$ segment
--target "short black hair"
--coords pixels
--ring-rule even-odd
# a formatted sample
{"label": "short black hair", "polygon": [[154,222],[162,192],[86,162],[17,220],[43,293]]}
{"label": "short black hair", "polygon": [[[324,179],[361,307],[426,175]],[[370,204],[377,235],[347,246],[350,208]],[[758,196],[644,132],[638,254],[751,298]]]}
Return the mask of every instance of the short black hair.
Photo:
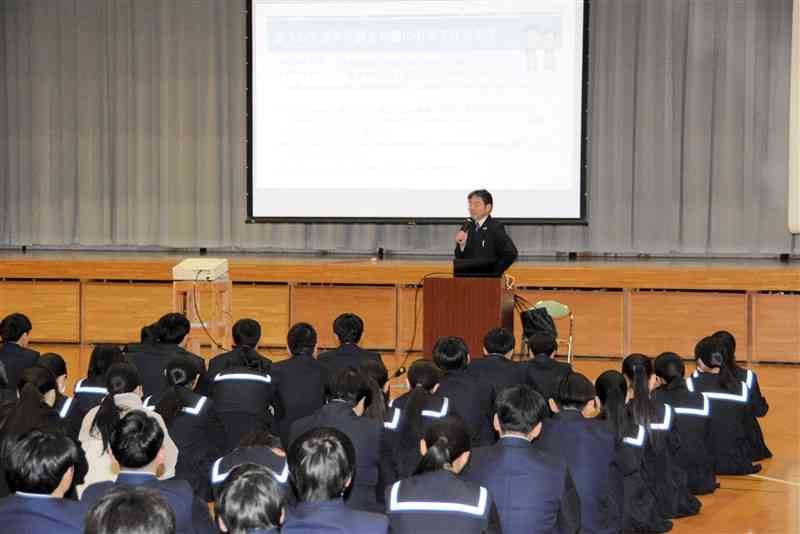
{"label": "short black hair", "polygon": [[369,400],[371,391],[365,375],[354,368],[348,367],[334,372],[330,377],[327,383],[327,393],[329,398],[345,401],[354,405],[363,399]]}
{"label": "short black hair", "polygon": [[185,315],[178,313],[169,313],[161,317],[158,322],[160,330],[160,337],[159,341],[166,344],[180,344],[188,334],[191,328],[190,322]]}
{"label": "short black hair", "polygon": [[39,355],[36,365],[49,369],[56,377],[65,376],[67,375],[67,366],[65,361],[62,356],[56,353],[50,352]]}
{"label": "short black hair", "polygon": [[140,342],[143,344],[154,344],[160,342],[161,336],[161,328],[158,322],[142,327],[140,334]]}
{"label": "short black hair", "polygon": [[436,342],[433,349],[433,358],[435,363],[445,371],[461,369],[467,365],[469,353],[468,348],[465,342],[462,338],[454,336],[449,336],[445,337],[440,337]]}
{"label": "short black hair", "polygon": [[118,346],[109,344],[99,344],[94,347],[91,354],[87,376],[91,380],[98,381],[102,381],[113,364],[127,363],[126,357]]}
{"label": "short black hair", "polygon": [[526,434],[532,431],[545,417],[547,413],[546,404],[542,396],[528,386],[521,385],[507,388],[500,391],[496,398],[494,410],[498,417],[499,423],[503,432],[514,432]]}
{"label": "short black hair", "polygon": [[245,346],[253,348],[257,347],[261,337],[262,333],[261,325],[256,320],[245,318],[237,321],[232,328],[233,340],[236,346]]}
{"label": "short black hair", "polygon": [[234,468],[227,477],[215,502],[215,509],[218,517],[222,519],[230,534],[245,534],[257,529],[271,529],[279,527],[282,514],[286,507],[287,501],[283,488],[267,468],[251,463],[245,463]]}
{"label": "short black hair", "polygon": [[84,534],[176,534],[176,521],[174,513],[167,502],[156,489],[142,486],[116,486],[92,506],[87,515]]}
{"label": "short black hair", "polygon": [[573,372],[569,372],[564,377],[559,384],[556,396],[556,400],[559,406],[563,408],[582,409],[587,403],[595,398],[596,394],[594,384],[585,376],[579,373]]}
{"label": "short black hair", "polygon": [[493,206],[493,198],[491,193],[488,190],[482,189],[472,191],[468,195],[468,200],[474,197],[478,197],[482,200],[484,204]]}
{"label": "short black hair", "polygon": [[342,432],[333,428],[324,427],[311,430],[298,437],[291,445],[288,456],[292,481],[298,496],[302,501],[315,502],[330,500],[342,496],[345,491],[348,479],[352,477],[355,466],[355,450],[351,440]]}
{"label": "short black hair", "polygon": [[491,329],[485,336],[483,342],[484,347],[489,354],[502,354],[504,355],[513,350],[515,345],[515,338],[511,331],[506,328],[500,327]]}
{"label": "short black hair", "polygon": [[5,448],[5,457],[2,461],[5,465],[7,481],[12,491],[39,494],[51,494],[56,490],[69,468],[77,465],[80,460],[80,454],[74,441],[68,437],[39,430],[33,430],[23,435],[11,445]]}
{"label": "short black hair", "polygon": [[374,380],[382,389],[389,379],[388,375],[388,371],[382,360],[365,359],[359,365],[359,371],[363,373],[366,376]]}
{"label": "short black hair", "polygon": [[552,334],[544,332],[538,332],[530,337],[528,340],[529,351],[534,355],[547,355],[549,356],[555,353],[558,348],[558,344],[556,338]]}
{"label": "short black hair", "polygon": [[109,444],[115,458],[122,467],[136,469],[144,467],[151,463],[156,457],[163,444],[164,438],[164,433],[157,420],[140,410],[134,410],[125,415],[116,425],[112,431]]}
{"label": "short black hair", "polygon": [[334,332],[342,343],[358,343],[363,335],[364,326],[363,320],[357,315],[352,313],[345,313],[338,316],[333,323],[333,328]]}
{"label": "short black hair", "polygon": [[17,342],[24,334],[29,333],[32,329],[32,323],[26,315],[19,313],[12,313],[4,318],[0,323],[0,338],[2,341],[13,342]]}
{"label": "short black hair", "polygon": [[308,323],[302,322],[296,324],[291,327],[287,335],[287,345],[290,352],[293,355],[302,353],[311,354],[317,346],[317,333],[313,326]]}

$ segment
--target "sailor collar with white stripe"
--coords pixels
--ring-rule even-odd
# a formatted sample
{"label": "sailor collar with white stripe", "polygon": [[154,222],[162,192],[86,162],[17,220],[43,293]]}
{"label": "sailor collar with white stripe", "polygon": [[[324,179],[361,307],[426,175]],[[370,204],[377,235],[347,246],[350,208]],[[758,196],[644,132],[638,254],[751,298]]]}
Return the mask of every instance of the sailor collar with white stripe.
{"label": "sailor collar with white stripe", "polygon": [[81,393],[90,394],[96,394],[107,395],[108,391],[106,387],[92,386],[83,386],[85,380],[81,378],[75,386],[74,390],[75,394]]}
{"label": "sailor collar with white stripe", "polygon": [[68,415],[73,399],[69,397],[66,397],[66,399],[63,404],[59,411],[59,416],[62,420],[63,419]]}
{"label": "sailor collar with white stripe", "polygon": [[486,513],[488,501],[488,493],[487,489],[483,487],[479,487],[479,495],[477,504],[472,505],[454,502],[432,501],[408,501],[400,502],[398,495],[402,481],[398,481],[392,486],[390,494],[389,512],[402,512],[407,511],[411,512],[424,511],[451,512],[460,513],[481,517]]}
{"label": "sailor collar with white stripe", "polygon": [[[192,406],[183,407],[181,411],[190,415],[198,415],[202,410],[208,399],[204,396],[199,396],[197,402]],[[152,396],[149,396],[143,400],[143,407],[149,411],[153,411],[156,409],[156,405],[152,403]]]}
{"label": "sailor collar with white stripe", "polygon": [[[217,459],[212,467],[211,476],[211,482],[214,484],[218,484],[224,482],[227,478],[232,470],[239,466],[238,464],[225,472],[220,472],[221,464],[225,457]],[[278,473],[265,466],[261,466],[268,470],[279,483],[284,484],[288,481],[289,473],[288,460],[284,465],[282,472]]]}
{"label": "sailor collar with white stripe", "polygon": [[253,373],[232,373],[228,374],[222,373],[218,373],[214,378],[214,382],[231,381],[245,381],[260,382],[270,384],[271,382],[271,375],[264,375]]}

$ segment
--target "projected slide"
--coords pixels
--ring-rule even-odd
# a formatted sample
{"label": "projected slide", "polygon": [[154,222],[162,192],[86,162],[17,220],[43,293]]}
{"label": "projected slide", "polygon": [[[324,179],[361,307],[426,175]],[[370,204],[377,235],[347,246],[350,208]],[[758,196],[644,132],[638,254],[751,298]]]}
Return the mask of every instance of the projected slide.
{"label": "projected slide", "polygon": [[581,218],[583,18],[582,0],[416,0],[302,1],[252,0],[251,57],[251,217],[261,218],[399,219],[403,220],[464,219],[467,193],[474,189],[487,188],[495,195],[495,216],[505,219],[576,219]]}

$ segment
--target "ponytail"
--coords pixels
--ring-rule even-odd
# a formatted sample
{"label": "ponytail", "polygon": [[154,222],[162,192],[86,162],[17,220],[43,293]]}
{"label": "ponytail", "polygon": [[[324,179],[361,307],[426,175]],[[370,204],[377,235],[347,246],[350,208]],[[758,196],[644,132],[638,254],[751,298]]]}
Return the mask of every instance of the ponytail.
{"label": "ponytail", "polygon": [[372,377],[361,371],[364,375],[365,380],[370,392],[369,399],[369,403],[364,412],[364,416],[383,423],[386,413],[386,407],[382,390],[377,381]]}
{"label": "ponytail", "polygon": [[261,374],[268,374],[270,370],[270,363],[259,355],[256,350],[261,337],[261,326],[256,320],[244,318],[237,321],[234,325],[232,331],[235,349],[237,350],[237,358],[228,366],[242,366],[253,370]]}
{"label": "ponytail", "polygon": [[695,348],[695,357],[700,360],[707,367],[712,369],[716,368],[720,369],[719,374],[720,384],[722,388],[732,392],[738,392],[740,387],[740,383],[730,362],[733,357],[725,343],[720,341],[719,337],[709,336],[699,341]]}
{"label": "ponytail", "polygon": [[230,360],[226,367],[244,367],[263,375],[269,374],[271,367],[271,363],[259,355],[255,348],[249,345],[238,345],[234,347],[236,350],[235,357]]}
{"label": "ponytail", "polygon": [[423,437],[423,421],[422,412],[433,397],[432,391],[438,383],[442,373],[439,367],[427,360],[418,360],[411,365],[408,372],[408,378],[411,389],[403,413],[402,422],[399,430],[400,436],[398,443],[400,451],[417,451],[419,442]]}
{"label": "ponytail", "polygon": [[632,354],[623,360],[622,371],[628,381],[633,392],[633,398],[629,404],[634,423],[641,425],[649,430],[654,417],[655,410],[650,395],[649,381],[653,373],[653,367],[652,362],[647,356],[640,354]]}
{"label": "ponytail", "polygon": [[193,361],[184,356],[177,356],[169,361],[165,370],[165,374],[169,387],[161,399],[156,406],[155,411],[161,415],[164,421],[166,426],[170,425],[178,413],[184,408],[190,405],[190,400],[188,396],[189,389],[199,374],[199,372]]}
{"label": "ponytail", "polygon": [[92,423],[91,432],[98,431],[101,435],[104,453],[108,448],[111,434],[120,418],[120,411],[115,402],[114,395],[133,392],[141,383],[137,368],[131,364],[119,363],[111,366],[108,370],[106,376],[106,385],[108,393],[102,401]]}
{"label": "ponytail", "polygon": [[665,384],[665,389],[671,389],[683,384],[683,380],[685,373],[685,367],[683,362],[677,354],[672,352],[664,352],[655,359],[654,364],[654,372]]}
{"label": "ponytail", "polygon": [[425,440],[427,451],[420,461],[414,474],[416,475],[443,469],[452,464],[464,453],[471,450],[469,433],[465,424],[460,417],[452,415],[439,419],[431,425],[425,434]]}
{"label": "ponytail", "polygon": [[600,415],[611,427],[620,442],[626,436],[630,423],[625,401],[627,390],[627,383],[625,377],[617,371],[609,370],[601,374],[595,382],[595,387],[597,395],[601,402]]}

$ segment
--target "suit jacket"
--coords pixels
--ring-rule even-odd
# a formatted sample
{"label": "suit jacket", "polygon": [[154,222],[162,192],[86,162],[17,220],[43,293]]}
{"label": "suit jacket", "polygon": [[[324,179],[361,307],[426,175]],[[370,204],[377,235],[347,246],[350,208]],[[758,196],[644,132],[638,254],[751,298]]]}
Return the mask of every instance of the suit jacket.
{"label": "suit jacket", "polygon": [[349,403],[334,400],[322,407],[312,415],[296,421],[291,428],[289,445],[307,430],[324,427],[336,428],[348,436],[352,442],[356,452],[356,469],[347,503],[348,507],[371,512],[383,509],[377,505],[376,490],[378,479],[382,424],[370,418],[357,416]]}
{"label": "suit jacket", "polygon": [[526,362],[526,383],[542,395],[546,400],[550,398],[556,398],[559,384],[563,379],[571,370],[571,365],[566,363],[561,362],[549,357],[537,356]]}
{"label": "suit jacket", "polygon": [[373,513],[354,510],[347,507],[341,499],[319,502],[302,502],[288,511],[287,517],[281,529],[281,534],[385,534],[388,530],[388,522],[386,516]]}
{"label": "suit jacket", "polygon": [[16,393],[19,380],[22,372],[26,369],[36,364],[39,356],[38,352],[25,348],[13,342],[5,342],[0,345],[0,363],[4,364],[8,380],[8,390]]}
{"label": "suit jacket", "polygon": [[167,387],[164,371],[168,362],[175,356],[185,356],[195,363],[199,373],[197,392],[203,395],[209,395],[209,385],[205,362],[203,358],[190,352],[175,344],[159,343],[155,344],[138,344],[126,346],[126,354],[139,371],[145,397],[161,394]]}
{"label": "suit jacket", "polygon": [[562,456],[567,463],[580,500],[581,533],[590,534],[619,534],[623,527],[623,508],[624,504],[623,469],[620,465],[618,446],[616,437],[605,422],[584,418],[578,411],[563,410],[554,417],[545,421],[540,436],[532,443],[535,449]]}
{"label": "suit jacket", "polygon": [[480,274],[490,274],[496,276],[502,275],[514,262],[517,258],[518,252],[513,242],[506,232],[503,224],[489,216],[479,229],[475,224],[470,224],[467,233],[467,238],[463,251],[458,244],[455,249],[456,266],[458,271],[468,273],[473,271]]}
{"label": "suit jacket", "polygon": [[373,360],[381,363],[380,353],[366,350],[353,343],[346,343],[335,349],[321,353],[319,356],[319,362],[325,366],[329,374],[333,374],[338,371],[350,367],[358,368],[361,363],[367,360]]}
{"label": "suit jacket", "polygon": [[308,354],[298,354],[286,360],[274,364],[272,368],[272,377],[277,386],[278,392],[276,403],[276,416],[278,424],[278,431],[284,447],[288,448],[290,427],[294,421],[310,415],[323,406],[325,389],[326,372],[324,367],[314,358]]}
{"label": "suit jacket", "polygon": [[484,357],[473,360],[467,368],[467,373],[491,385],[494,389],[496,393],[506,388],[519,385],[525,384],[525,373],[526,369],[525,365],[512,361],[500,354],[489,354]]}
{"label": "suit jacket", "polygon": [[473,447],[491,444],[495,439],[495,434],[492,426],[493,408],[495,393],[491,385],[463,370],[446,371],[439,381],[440,386],[437,394],[450,400],[452,410],[463,418],[469,429]]}
{"label": "suit jacket", "polygon": [[84,520],[88,507],[84,504],[69,500],[52,497],[48,495],[36,495],[24,493],[16,493],[0,500],[0,522],[2,531],[17,534],[83,534]]}
{"label": "suit jacket", "polygon": [[81,497],[81,501],[88,509],[116,486],[144,486],[156,489],[167,502],[175,513],[177,534],[210,534],[216,532],[205,504],[194,498],[191,487],[186,481],[174,479],[159,480],[152,474],[137,472],[128,472],[122,471],[114,482],[107,481],[88,486],[84,491]]}

